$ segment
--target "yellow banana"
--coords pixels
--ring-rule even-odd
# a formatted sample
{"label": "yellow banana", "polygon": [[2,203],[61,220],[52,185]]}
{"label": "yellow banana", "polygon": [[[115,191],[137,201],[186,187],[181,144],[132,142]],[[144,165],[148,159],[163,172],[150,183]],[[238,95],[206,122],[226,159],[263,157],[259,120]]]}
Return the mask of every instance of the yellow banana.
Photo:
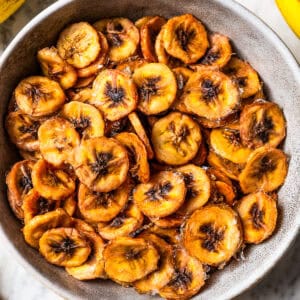
{"label": "yellow banana", "polygon": [[7,19],[14,13],[18,10],[21,5],[26,1],[24,0],[0,0],[0,24],[4,22]]}

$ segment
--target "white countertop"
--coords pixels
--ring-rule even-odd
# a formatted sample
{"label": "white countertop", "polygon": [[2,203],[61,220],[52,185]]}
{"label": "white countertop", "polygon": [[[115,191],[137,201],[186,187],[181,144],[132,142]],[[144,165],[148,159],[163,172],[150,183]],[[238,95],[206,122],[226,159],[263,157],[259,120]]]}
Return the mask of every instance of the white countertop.
{"label": "white countertop", "polygon": [[[257,285],[248,291],[236,298],[236,300],[261,300],[300,300],[300,239],[299,237],[295,244],[284,256],[274,269]],[[26,272],[22,266],[18,265],[13,256],[0,246],[0,299],[7,300],[61,300],[61,298],[44,286],[35,278],[30,274]],[[300,63],[300,40],[296,37],[288,26],[279,12],[275,4],[275,0],[235,0],[252,11],[268,24],[281,38],[291,50]],[[27,0],[26,4],[12,17],[2,25],[0,25],[0,54],[8,43],[22,27],[40,11],[56,0]]]}

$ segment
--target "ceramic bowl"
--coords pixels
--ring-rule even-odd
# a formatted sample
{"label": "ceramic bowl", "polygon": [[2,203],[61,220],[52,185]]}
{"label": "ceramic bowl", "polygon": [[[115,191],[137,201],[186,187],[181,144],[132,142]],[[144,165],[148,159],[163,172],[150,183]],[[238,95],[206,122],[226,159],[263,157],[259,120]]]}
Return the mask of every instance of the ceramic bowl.
{"label": "ceramic bowl", "polygon": [[[190,13],[202,20],[209,30],[223,33],[229,36],[236,51],[256,69],[264,82],[268,97],[283,108],[287,121],[287,135],[283,149],[290,156],[288,177],[279,194],[279,217],[277,229],[272,237],[260,245],[248,248],[245,253],[246,261],[232,261],[224,270],[213,274],[200,294],[194,299],[226,299],[234,297],[257,282],[273,267],[295,238],[299,229],[300,209],[299,195],[300,186],[300,73],[298,65],[284,44],[264,23],[240,5],[230,0],[179,0],[175,1],[165,0],[116,0],[112,1],[100,0],[61,0],[46,9],[30,22],[17,36],[7,48],[0,60],[1,124],[6,113],[8,101],[14,88],[22,78],[38,72],[36,53],[38,49],[54,44],[59,32],[69,23],[81,20],[94,21],[104,17],[125,16],[134,20],[144,15],[161,15],[169,17],[186,13]],[[0,129],[0,186],[1,190],[0,213],[0,226],[1,246],[9,249],[16,260],[45,284],[63,297],[69,299],[156,299],[149,296],[139,295],[132,289],[125,289],[109,281],[80,282],[69,276],[63,269],[50,265],[33,249],[26,245],[20,232],[21,226],[12,214],[6,199],[5,174],[10,167],[18,158],[17,151],[10,143],[2,125]]]}

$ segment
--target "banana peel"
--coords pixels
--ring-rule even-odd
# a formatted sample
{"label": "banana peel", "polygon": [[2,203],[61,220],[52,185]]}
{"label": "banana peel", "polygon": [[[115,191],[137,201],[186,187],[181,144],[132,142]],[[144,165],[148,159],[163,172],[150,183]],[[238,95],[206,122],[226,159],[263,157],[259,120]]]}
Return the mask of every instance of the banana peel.
{"label": "banana peel", "polygon": [[26,0],[0,0],[0,24],[2,23],[18,10],[25,1]]}

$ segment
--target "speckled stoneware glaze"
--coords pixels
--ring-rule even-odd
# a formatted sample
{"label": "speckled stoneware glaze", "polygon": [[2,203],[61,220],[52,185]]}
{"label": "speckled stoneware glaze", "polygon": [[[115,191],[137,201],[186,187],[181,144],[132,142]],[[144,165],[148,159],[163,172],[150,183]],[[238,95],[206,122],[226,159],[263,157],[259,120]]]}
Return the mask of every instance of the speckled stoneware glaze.
{"label": "speckled stoneware glaze", "polygon": [[[55,43],[59,32],[69,23],[81,20],[94,21],[104,17],[125,16],[134,20],[145,15],[161,15],[168,17],[190,12],[203,21],[209,30],[224,33],[232,40],[236,51],[245,59],[249,61],[262,77],[269,99],[275,101],[283,108],[287,121],[287,136],[284,147],[286,153],[290,156],[289,171],[286,181],[279,194],[279,220],[276,232],[270,239],[260,245],[248,248],[245,253],[246,261],[232,261],[224,270],[213,274],[200,294],[194,299],[228,299],[237,295],[254,284],[271,269],[291,244],[299,231],[300,209],[299,193],[300,189],[300,76],[299,67],[286,47],[272,31],[261,21],[241,6],[230,0],[137,0],[88,0],[68,1],[61,0],[44,11],[31,21],[17,36],[5,51],[0,61],[1,124],[6,113],[7,105],[13,89],[22,78],[39,72],[35,57],[38,49]],[[5,173],[18,158],[16,150],[9,142],[3,126],[0,126],[0,184],[1,190],[0,213],[0,227],[1,247],[9,248],[14,258],[46,285],[67,299],[129,299],[157,299],[150,296],[139,295],[132,289],[125,289],[109,281],[80,282],[67,275],[63,268],[58,268],[49,264],[33,249],[26,245],[20,232],[21,226],[11,212],[6,200]]]}

